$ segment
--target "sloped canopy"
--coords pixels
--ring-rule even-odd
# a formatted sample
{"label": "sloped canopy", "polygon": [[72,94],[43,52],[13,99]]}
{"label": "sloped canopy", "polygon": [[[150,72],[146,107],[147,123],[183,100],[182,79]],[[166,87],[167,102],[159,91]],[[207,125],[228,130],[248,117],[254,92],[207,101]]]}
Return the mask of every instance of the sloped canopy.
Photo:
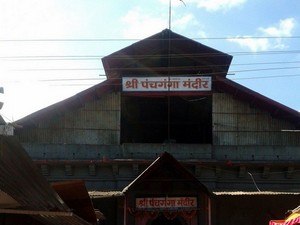
{"label": "sloped canopy", "polygon": [[284,220],[271,220],[269,223],[269,225],[296,225],[300,224],[300,213],[292,213],[291,215]]}
{"label": "sloped canopy", "polygon": [[80,180],[75,180],[73,181],[66,181],[56,182],[51,184],[52,187],[58,194],[63,200],[69,208],[71,208],[74,213],[90,223],[95,223],[97,220],[92,201],[86,188],[84,181]]}
{"label": "sloped canopy", "polygon": [[232,59],[232,56],[219,51],[204,45],[173,32],[168,29],[166,29],[161,32],[142,40],[103,58],[102,60],[108,79],[113,78],[120,78],[122,74],[126,76],[131,75],[140,76],[138,75],[160,76],[166,74],[173,74],[171,75],[182,74],[217,75],[226,76]]}
{"label": "sloped canopy", "polygon": [[291,214],[285,221],[284,225],[293,225],[300,224],[300,212],[295,212]]}
{"label": "sloped canopy", "polygon": [[[9,205],[2,205],[0,209],[0,213],[22,215],[30,215],[43,224],[85,225],[89,225],[90,223],[80,217],[71,211],[71,210],[57,193],[51,187],[44,177],[39,172],[20,144],[12,137],[0,136],[0,176],[1,190],[7,195],[4,199],[8,199]],[[90,222],[96,223],[96,218],[95,220]]]}
{"label": "sloped canopy", "polygon": [[188,191],[192,190],[197,192],[200,191],[208,195],[212,195],[204,185],[200,181],[169,153],[165,152],[159,157],[147,168],[134,180],[126,187],[121,191],[126,194],[128,192],[136,190],[146,190],[155,191],[155,186],[151,185],[159,182],[160,184],[158,189],[162,194],[166,194],[162,192],[174,191],[174,183],[179,184],[185,189],[180,191]]}
{"label": "sloped canopy", "polygon": [[290,211],[291,213],[286,219],[280,220],[271,220],[269,223],[269,225],[299,225],[300,223],[300,206],[298,206],[298,207]]}

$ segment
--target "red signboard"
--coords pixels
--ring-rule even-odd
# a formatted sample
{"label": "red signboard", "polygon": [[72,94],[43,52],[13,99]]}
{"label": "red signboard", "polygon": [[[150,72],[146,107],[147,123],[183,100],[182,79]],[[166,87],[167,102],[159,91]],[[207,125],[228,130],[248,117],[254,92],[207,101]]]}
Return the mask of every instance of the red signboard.
{"label": "red signboard", "polygon": [[195,197],[154,197],[152,198],[136,198],[136,208],[139,209],[147,209],[176,208],[197,208],[197,198]]}

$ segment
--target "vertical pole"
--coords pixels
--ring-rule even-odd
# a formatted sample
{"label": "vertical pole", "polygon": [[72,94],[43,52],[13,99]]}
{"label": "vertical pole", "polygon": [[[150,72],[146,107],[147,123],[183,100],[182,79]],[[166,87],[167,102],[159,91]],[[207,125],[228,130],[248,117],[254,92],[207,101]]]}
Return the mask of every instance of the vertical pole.
{"label": "vertical pole", "polygon": [[127,197],[125,194],[124,203],[124,210],[123,221],[123,225],[126,225],[127,223]]}
{"label": "vertical pole", "polygon": [[[168,135],[168,149],[170,152],[171,142],[171,122],[171,105],[170,92],[170,88],[168,84],[168,93],[167,99],[168,103],[168,119],[167,123]],[[168,82],[170,82],[170,78],[171,56],[171,30],[169,30],[168,33]],[[169,2],[169,28],[171,28],[171,0]]]}
{"label": "vertical pole", "polygon": [[169,28],[171,31],[171,0],[169,0]]}
{"label": "vertical pole", "polygon": [[211,200],[209,196],[208,199],[208,225],[211,225]]}

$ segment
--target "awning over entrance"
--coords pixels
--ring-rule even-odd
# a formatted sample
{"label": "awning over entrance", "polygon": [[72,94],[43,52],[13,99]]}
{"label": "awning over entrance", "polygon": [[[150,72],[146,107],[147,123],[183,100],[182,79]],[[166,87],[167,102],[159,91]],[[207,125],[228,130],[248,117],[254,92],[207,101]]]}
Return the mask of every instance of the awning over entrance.
{"label": "awning over entrance", "polygon": [[168,152],[164,152],[132,182],[128,186],[123,189],[125,210],[124,224],[137,225],[153,225],[170,224],[175,225],[184,224],[195,225],[200,224],[207,225],[211,225],[211,202],[210,198],[212,195],[204,185],[188,170]]}
{"label": "awning over entrance", "polygon": [[300,213],[298,212],[296,213],[292,213],[285,221],[284,225],[293,225],[300,224]]}
{"label": "awning over entrance", "polygon": [[269,225],[296,225],[300,224],[300,213],[299,209],[300,209],[298,206],[296,209],[294,209],[292,213],[284,220],[271,220],[269,223]]}
{"label": "awning over entrance", "polygon": [[271,220],[269,223],[269,225],[283,225],[285,221],[286,220]]}

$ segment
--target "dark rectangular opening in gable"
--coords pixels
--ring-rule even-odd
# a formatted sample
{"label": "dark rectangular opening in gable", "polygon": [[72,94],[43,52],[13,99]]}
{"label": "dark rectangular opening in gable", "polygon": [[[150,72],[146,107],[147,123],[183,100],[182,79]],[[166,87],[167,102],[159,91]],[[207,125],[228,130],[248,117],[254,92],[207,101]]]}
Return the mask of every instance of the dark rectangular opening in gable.
{"label": "dark rectangular opening in gable", "polygon": [[162,143],[166,142],[179,143],[196,143],[207,144],[212,143],[212,100],[211,96],[169,96],[152,97],[138,96],[127,96],[122,96],[121,109],[121,143]]}

